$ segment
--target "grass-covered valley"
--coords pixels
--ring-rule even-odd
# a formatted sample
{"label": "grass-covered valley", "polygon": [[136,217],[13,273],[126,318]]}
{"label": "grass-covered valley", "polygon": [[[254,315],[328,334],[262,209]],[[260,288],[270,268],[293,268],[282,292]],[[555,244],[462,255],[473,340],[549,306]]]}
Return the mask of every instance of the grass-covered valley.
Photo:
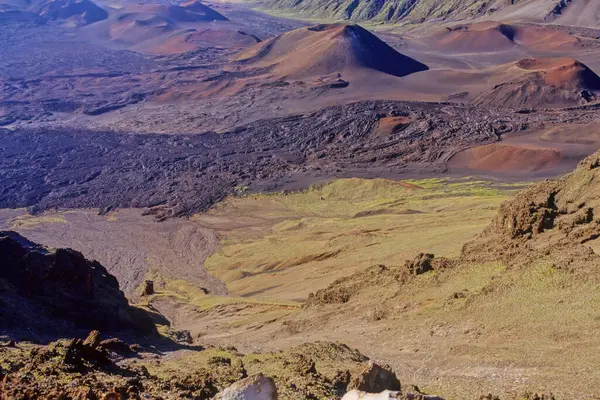
{"label": "grass-covered valley", "polygon": [[600,0],[502,0],[262,1],[97,0],[0,0],[0,400],[209,400],[543,400],[598,399],[600,353],[600,113]]}
{"label": "grass-covered valley", "polygon": [[[341,179],[295,192],[260,194],[245,193],[244,187],[212,209],[176,223],[155,222],[134,210],[119,210],[100,215],[94,210],[49,211],[33,216],[24,211],[2,211],[2,227],[59,247],[75,247],[93,232],[104,237],[120,229],[122,222],[145,221],[143,230],[127,232],[129,242],[120,239],[102,252],[90,245],[89,254],[107,266],[115,258],[145,259],[128,265],[137,270],[139,285],[128,292],[141,307],[164,315],[171,323],[158,322],[158,333],[170,338],[177,331],[189,331],[193,343],[216,348],[198,353],[180,349],[159,364],[144,357],[141,362],[158,379],[187,373],[192,365],[208,368],[223,357],[275,376],[279,385],[288,385],[291,373],[280,365],[290,353],[276,355],[278,350],[320,341],[346,343],[368,357],[390,364],[404,383],[415,384],[428,393],[444,394],[447,398],[472,398],[471,393],[495,392],[514,399],[528,391],[544,391],[565,398],[588,391],[596,372],[595,330],[598,322],[594,314],[600,300],[599,281],[553,264],[546,258],[524,265],[512,265],[499,257],[465,257],[463,245],[476,239],[497,215],[499,207],[528,183],[504,183],[466,177],[396,181],[381,179]],[[314,393],[327,393],[335,374],[326,368],[347,362],[339,349],[327,358],[328,367],[320,368],[323,347],[314,355],[318,370],[328,376]],[[155,240],[169,224],[170,248],[155,248]],[[168,261],[187,251],[187,259],[199,258],[196,263],[178,263],[177,269]],[[140,296],[146,279],[154,282],[154,293]],[[121,281],[131,271],[113,267],[110,271]],[[197,240],[199,234],[212,240],[210,253],[200,246],[209,242]],[[205,275],[191,278],[204,261]],[[434,253],[432,260],[416,257],[418,253]],[[299,398],[285,390],[282,398]],[[237,350],[222,350],[234,345]]]}

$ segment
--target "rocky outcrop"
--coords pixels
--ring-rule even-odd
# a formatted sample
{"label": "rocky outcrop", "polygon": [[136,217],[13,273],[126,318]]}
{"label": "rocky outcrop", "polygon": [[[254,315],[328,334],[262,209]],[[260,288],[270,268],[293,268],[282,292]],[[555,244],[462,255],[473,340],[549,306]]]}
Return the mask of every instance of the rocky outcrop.
{"label": "rocky outcrop", "polygon": [[399,380],[393,371],[390,366],[371,361],[367,367],[351,381],[349,388],[370,393],[378,393],[386,390],[393,391],[401,391],[401,385]]}
{"label": "rocky outcrop", "polygon": [[138,345],[130,345],[118,338],[113,338],[104,340],[99,343],[99,347],[106,351],[114,353],[123,356],[129,356],[137,352],[140,346]]}
{"label": "rocky outcrop", "polygon": [[0,232],[0,304],[0,329],[10,331],[25,329],[29,332],[36,331],[42,335],[53,336],[76,329],[96,329],[106,332],[133,332],[138,334],[147,335],[155,332],[154,323],[143,310],[131,306],[119,288],[117,280],[98,262],[88,260],[80,253],[71,249],[50,249],[32,242],[14,232]]}
{"label": "rocky outcrop", "polygon": [[260,400],[284,399],[291,400],[318,399],[339,399],[345,394],[352,375],[360,376],[363,371],[374,370],[367,364],[368,358],[356,350],[340,343],[322,342],[307,343],[285,351],[244,355],[233,348],[202,348],[188,347],[185,352],[149,354],[142,352],[138,358],[125,359],[107,348],[114,345],[125,350],[125,344],[114,340],[100,340],[103,336],[98,332],[91,332],[85,340],[76,338],[54,342],[44,346],[20,344],[7,349],[0,341],[0,392],[8,399],[106,399],[108,395],[123,399],[163,398],[168,399],[229,399]]}
{"label": "rocky outcrop", "polygon": [[357,296],[363,288],[371,287],[389,282],[393,282],[404,283],[409,277],[408,269],[389,268],[384,265],[375,265],[346,277],[341,278],[331,283],[328,287],[309,294],[305,307],[318,306],[328,304],[341,304],[349,302],[351,298]]}
{"label": "rocky outcrop", "polygon": [[411,274],[415,275],[419,275],[429,271],[433,270],[432,262],[434,259],[434,255],[429,253],[419,253],[413,261],[406,261],[405,265]]}
{"label": "rocky outcrop", "polygon": [[142,288],[141,296],[149,296],[154,294],[154,282],[151,280],[146,280],[144,283],[143,290]]}
{"label": "rocky outcrop", "polygon": [[338,279],[325,288],[309,294],[305,307],[329,304],[341,304],[349,302],[351,299],[359,295],[365,289],[369,288],[386,286],[390,284],[397,285],[403,284],[417,275],[420,275],[433,270],[440,270],[451,267],[455,264],[455,260],[442,257],[436,258],[433,254],[425,253],[419,253],[412,261],[406,260],[403,266],[395,266],[375,265],[346,277]]}
{"label": "rocky outcrop", "polygon": [[579,270],[597,265],[600,258],[590,247],[590,243],[600,237],[600,151],[580,162],[574,172],[556,180],[548,180],[534,185],[520,192],[512,199],[502,204],[496,217],[478,238],[464,246],[462,255],[463,259],[475,261],[502,260],[511,265],[525,265],[534,260],[545,259],[551,260],[555,267]]}
{"label": "rocky outcrop", "polygon": [[85,340],[75,338],[70,340],[66,347],[66,352],[64,356],[63,363],[77,370],[82,370],[90,367],[104,367],[108,366],[112,363],[104,349],[100,347],[100,331],[92,331]]}

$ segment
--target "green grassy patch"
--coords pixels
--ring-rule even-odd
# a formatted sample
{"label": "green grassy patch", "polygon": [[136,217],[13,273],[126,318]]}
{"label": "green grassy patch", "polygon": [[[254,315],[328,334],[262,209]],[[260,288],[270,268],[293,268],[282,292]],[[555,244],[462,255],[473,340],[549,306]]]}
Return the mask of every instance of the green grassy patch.
{"label": "green grassy patch", "polygon": [[470,179],[451,180],[438,178],[421,180],[395,181],[380,179],[339,179],[301,192],[287,194],[253,194],[229,199],[207,214],[194,217],[220,232],[222,240],[220,249],[204,263],[210,273],[226,282],[230,291],[239,296],[281,301],[301,301],[311,292],[324,287],[336,279],[373,264],[399,265],[419,252],[432,252],[438,256],[454,257],[458,255],[462,246],[489,223],[500,203],[512,195],[513,190],[511,186]]}

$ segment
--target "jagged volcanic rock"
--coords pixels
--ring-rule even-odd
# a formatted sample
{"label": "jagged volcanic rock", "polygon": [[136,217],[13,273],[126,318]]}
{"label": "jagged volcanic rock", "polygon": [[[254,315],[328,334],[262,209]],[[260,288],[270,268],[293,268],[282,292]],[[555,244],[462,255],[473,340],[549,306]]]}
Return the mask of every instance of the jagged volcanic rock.
{"label": "jagged volcanic rock", "polygon": [[574,271],[582,271],[599,265],[600,257],[592,249],[590,244],[600,237],[600,152],[596,152],[581,162],[575,171],[557,180],[548,180],[534,185],[518,193],[516,197],[502,204],[496,218],[476,240],[465,245],[463,249],[463,259],[481,261],[501,259],[512,265],[527,265],[536,260],[547,259],[558,268],[567,268]]}
{"label": "jagged volcanic rock", "polygon": [[43,335],[57,336],[70,329],[98,329],[104,332],[134,332],[140,334],[150,334],[156,331],[152,321],[143,310],[132,307],[119,288],[117,280],[98,262],[88,260],[80,253],[71,249],[50,249],[32,242],[14,232],[5,231],[0,233],[0,318],[0,330],[10,331],[24,329],[38,332]]}

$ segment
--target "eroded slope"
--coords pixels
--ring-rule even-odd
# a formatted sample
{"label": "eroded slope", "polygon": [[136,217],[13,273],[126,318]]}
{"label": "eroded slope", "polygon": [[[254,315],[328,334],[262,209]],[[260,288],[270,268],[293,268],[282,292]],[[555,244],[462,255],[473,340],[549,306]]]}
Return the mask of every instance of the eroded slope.
{"label": "eroded slope", "polygon": [[596,153],[581,162],[575,171],[558,180],[548,181],[535,185],[520,193],[512,200],[503,204],[495,220],[477,240],[465,246],[464,254],[467,259],[481,259],[500,258],[509,263],[521,265],[532,262],[537,259],[545,259],[554,264],[556,268],[565,268],[575,273],[581,272],[595,281],[597,277],[598,256],[595,251],[600,233],[600,224],[597,217],[600,204],[600,192],[597,182],[600,163],[600,154]]}
{"label": "eroded slope", "polygon": [[513,13],[525,17],[540,19],[552,19],[561,12],[561,7],[557,6],[556,2],[544,0],[522,0],[509,2],[498,0],[488,2],[479,0],[464,1],[460,0],[391,0],[376,2],[353,0],[338,2],[323,0],[307,0],[301,1],[279,0],[270,0],[265,3],[269,7],[321,18],[361,21],[371,20],[376,21],[404,21],[417,23],[429,20],[452,20],[471,19],[496,14],[500,12],[508,14]]}

